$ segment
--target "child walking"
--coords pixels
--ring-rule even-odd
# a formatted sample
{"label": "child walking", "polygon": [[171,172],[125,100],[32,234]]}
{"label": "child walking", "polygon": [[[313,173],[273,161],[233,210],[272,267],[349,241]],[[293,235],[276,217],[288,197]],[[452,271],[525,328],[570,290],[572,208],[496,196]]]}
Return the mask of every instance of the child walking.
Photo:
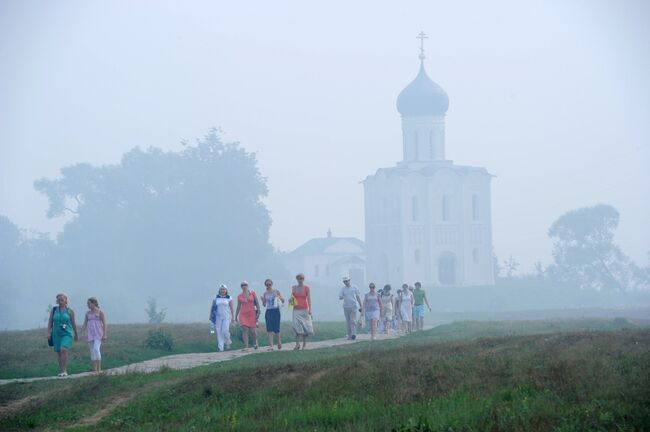
{"label": "child walking", "polygon": [[99,307],[98,300],[94,297],[92,297],[87,300],[88,311],[86,312],[83,327],[87,334],[87,338],[92,366],[94,373],[101,373],[101,354],[100,350],[102,341],[107,340],[107,326],[104,312]]}

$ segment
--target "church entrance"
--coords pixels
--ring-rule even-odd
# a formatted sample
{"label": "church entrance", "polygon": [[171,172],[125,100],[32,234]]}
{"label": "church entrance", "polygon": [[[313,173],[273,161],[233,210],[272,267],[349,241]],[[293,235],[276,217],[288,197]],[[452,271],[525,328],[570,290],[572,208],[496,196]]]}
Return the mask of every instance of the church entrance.
{"label": "church entrance", "polygon": [[438,262],[438,275],[439,283],[443,285],[454,285],[456,282],[455,268],[456,266],[455,260],[456,261],[454,254],[449,252],[445,252],[439,257]]}

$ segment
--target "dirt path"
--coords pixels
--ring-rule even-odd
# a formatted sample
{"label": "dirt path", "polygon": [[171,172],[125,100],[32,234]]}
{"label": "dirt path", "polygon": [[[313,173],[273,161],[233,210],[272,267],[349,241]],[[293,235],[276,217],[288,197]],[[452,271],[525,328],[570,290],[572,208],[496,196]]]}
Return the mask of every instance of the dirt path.
{"label": "dirt path", "polygon": [[44,399],[45,395],[32,395],[9,403],[6,405],[0,405],[0,418],[7,417],[33,403],[36,403],[41,400]]}
{"label": "dirt path", "polygon": [[[257,350],[250,348],[247,352],[242,349],[223,352],[177,354],[144,361],[106,370],[104,373],[108,375],[119,375],[133,372],[146,373],[155,372],[165,368],[174,369],[186,369],[234,359],[247,355],[267,353],[267,347],[261,347]],[[337,346],[370,340],[370,334],[360,334],[354,342],[343,338],[308,342],[306,349],[310,350]],[[73,374],[65,378],[53,377],[43,377],[8,379],[0,380],[0,385],[18,382],[29,382],[58,379],[74,379],[93,375],[90,371],[85,373]],[[392,339],[401,336],[393,334],[387,335],[378,333],[377,340]],[[294,346],[293,342],[283,344],[283,351],[291,351]]]}

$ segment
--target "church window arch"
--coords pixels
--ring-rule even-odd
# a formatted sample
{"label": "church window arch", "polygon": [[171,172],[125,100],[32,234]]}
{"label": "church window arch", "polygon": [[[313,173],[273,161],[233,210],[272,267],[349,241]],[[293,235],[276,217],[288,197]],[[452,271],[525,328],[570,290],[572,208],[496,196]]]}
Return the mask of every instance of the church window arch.
{"label": "church window arch", "polygon": [[477,264],[479,261],[479,253],[478,248],[473,248],[472,255],[472,259],[474,264]]}
{"label": "church window arch", "polygon": [[416,131],[414,131],[413,136],[414,156],[414,160],[418,161],[419,159],[419,145],[418,132]]}
{"label": "church window arch", "polygon": [[319,266],[317,263],[314,268],[314,275],[315,277],[319,277]]}
{"label": "church window arch", "polygon": [[472,194],[472,220],[474,221],[478,221],[480,217],[479,199],[478,194]]}
{"label": "church window arch", "polygon": [[418,197],[413,195],[412,200],[412,221],[415,222],[419,220],[419,208]]}
{"label": "church window arch", "polygon": [[415,264],[419,264],[421,256],[419,248],[414,251],[414,260]]}
{"label": "church window arch", "polygon": [[441,217],[442,221],[450,221],[451,217],[451,197],[447,194],[446,194],[442,196]]}
{"label": "church window arch", "polygon": [[454,285],[456,282],[456,259],[454,254],[450,252],[443,252],[438,259],[438,279],[440,284],[445,285]]}

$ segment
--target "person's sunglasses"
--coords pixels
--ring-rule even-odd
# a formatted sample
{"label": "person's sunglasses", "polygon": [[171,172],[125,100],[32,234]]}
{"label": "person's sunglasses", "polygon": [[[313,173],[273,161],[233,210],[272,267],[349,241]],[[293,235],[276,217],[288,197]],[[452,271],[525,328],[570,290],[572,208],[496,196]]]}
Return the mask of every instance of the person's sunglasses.
{"label": "person's sunglasses", "polygon": [[265,286],[270,287],[272,286],[272,284],[268,283],[266,284],[265,285]]}
{"label": "person's sunglasses", "polygon": [[242,287],[248,286],[248,284],[241,284],[243,285],[239,285]]}

